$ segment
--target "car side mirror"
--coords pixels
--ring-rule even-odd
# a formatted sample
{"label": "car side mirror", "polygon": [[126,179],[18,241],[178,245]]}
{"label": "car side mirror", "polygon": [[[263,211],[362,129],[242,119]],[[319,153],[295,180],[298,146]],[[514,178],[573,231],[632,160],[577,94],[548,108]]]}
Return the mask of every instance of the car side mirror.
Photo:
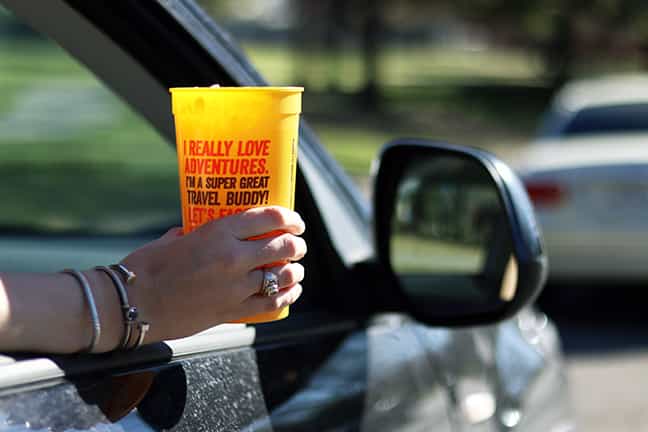
{"label": "car side mirror", "polygon": [[481,150],[421,140],[400,139],[385,146],[378,161],[374,192],[376,244],[380,263],[388,269],[388,275],[409,312],[418,320],[433,325],[470,325],[490,323],[509,317],[534,300],[546,279],[547,265],[533,211],[524,187],[512,170],[493,155]]}

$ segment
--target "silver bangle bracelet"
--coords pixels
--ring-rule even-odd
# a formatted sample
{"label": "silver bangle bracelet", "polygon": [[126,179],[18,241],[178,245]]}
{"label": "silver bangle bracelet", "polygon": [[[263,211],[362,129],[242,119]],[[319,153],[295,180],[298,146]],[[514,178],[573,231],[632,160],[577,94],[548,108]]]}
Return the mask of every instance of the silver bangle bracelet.
{"label": "silver bangle bracelet", "polygon": [[139,332],[135,345],[130,348],[134,350],[138,348],[143,344],[146,333],[148,332],[150,328],[150,324],[149,323],[144,321],[141,321],[137,323],[137,328]]}
{"label": "silver bangle bracelet", "polygon": [[97,346],[99,342],[101,334],[101,326],[99,316],[93,294],[88,281],[84,274],[74,269],[66,269],[61,272],[67,274],[68,274],[74,277],[80,284],[89,310],[92,323],[92,328],[93,330],[90,342],[87,348],[80,352],[92,352]]}

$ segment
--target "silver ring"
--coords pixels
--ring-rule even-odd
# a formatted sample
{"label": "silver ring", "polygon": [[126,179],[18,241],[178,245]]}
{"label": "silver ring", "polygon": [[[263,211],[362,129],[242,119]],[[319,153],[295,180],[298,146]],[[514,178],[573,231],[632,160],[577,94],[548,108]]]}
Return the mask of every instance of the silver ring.
{"label": "silver ring", "polygon": [[272,296],[276,295],[279,291],[278,277],[270,271],[264,269],[263,274],[263,279],[261,288],[259,292],[261,295],[268,296]]}

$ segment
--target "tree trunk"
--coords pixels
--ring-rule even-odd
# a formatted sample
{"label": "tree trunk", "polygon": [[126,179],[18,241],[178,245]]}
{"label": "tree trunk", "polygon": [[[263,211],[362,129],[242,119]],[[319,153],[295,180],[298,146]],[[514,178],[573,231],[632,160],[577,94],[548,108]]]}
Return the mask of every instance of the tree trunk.
{"label": "tree trunk", "polygon": [[361,94],[363,105],[367,110],[376,111],[380,110],[381,95],[380,91],[379,60],[379,46],[382,29],[382,0],[366,0],[366,13],[362,30],[362,49],[364,76],[364,87]]}

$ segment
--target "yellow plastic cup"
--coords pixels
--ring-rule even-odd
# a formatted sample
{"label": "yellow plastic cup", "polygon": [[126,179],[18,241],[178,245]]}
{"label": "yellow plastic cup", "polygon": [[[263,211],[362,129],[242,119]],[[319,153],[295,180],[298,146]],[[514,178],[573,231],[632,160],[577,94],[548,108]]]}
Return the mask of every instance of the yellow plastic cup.
{"label": "yellow plastic cup", "polygon": [[[190,232],[209,221],[241,212],[249,208],[270,205],[278,205],[293,209],[297,158],[299,117],[301,110],[302,87],[193,87],[189,88],[170,88],[175,125],[183,226],[184,233]],[[289,316],[289,307],[279,311],[253,316],[237,322],[256,323],[279,320]]]}

